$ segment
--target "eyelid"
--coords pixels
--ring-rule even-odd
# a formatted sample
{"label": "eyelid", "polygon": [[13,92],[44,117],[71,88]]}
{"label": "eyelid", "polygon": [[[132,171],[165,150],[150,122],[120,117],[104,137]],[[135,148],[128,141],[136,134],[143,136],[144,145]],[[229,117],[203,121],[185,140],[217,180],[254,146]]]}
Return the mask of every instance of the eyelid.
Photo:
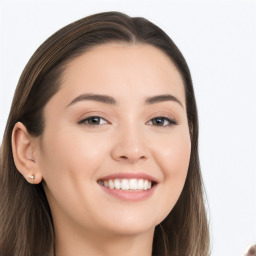
{"label": "eyelid", "polygon": [[[106,118],[101,116],[102,115],[96,114],[94,114],[90,113],[89,115],[84,117],[79,120],[81,121],[77,121],[79,122],[77,123],[82,125],[83,124],[87,126],[94,127],[98,127],[105,124],[110,124],[110,123]],[[103,120],[106,122],[103,124],[90,124],[85,122],[90,119],[92,118],[98,118]]]}
{"label": "eyelid", "polygon": [[103,112],[96,110],[89,110],[91,111],[86,111],[79,115],[80,116],[76,119],[79,120],[76,122],[78,122],[91,117],[99,117],[107,120],[108,118],[108,116]]}
{"label": "eyelid", "polygon": [[151,120],[158,119],[163,119],[168,121],[168,124],[166,125],[158,125],[150,124],[153,125],[159,127],[165,128],[163,127],[169,127],[175,125],[177,125],[177,122],[172,118],[171,118],[164,116],[157,116],[155,117],[154,117],[147,122],[148,123],[153,121]]}
{"label": "eyelid", "polygon": [[168,112],[162,111],[158,111],[160,112],[155,112],[154,114],[150,115],[148,119],[151,119],[159,117],[167,118],[172,120],[176,122],[177,122],[175,117],[171,114]]}

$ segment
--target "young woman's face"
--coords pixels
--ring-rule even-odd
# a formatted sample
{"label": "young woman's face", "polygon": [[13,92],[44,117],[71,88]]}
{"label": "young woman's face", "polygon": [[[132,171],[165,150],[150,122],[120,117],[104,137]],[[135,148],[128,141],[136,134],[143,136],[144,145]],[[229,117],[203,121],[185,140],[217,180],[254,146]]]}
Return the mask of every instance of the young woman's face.
{"label": "young woman's face", "polygon": [[124,235],[141,234],[147,232],[153,232],[155,226],[161,222],[171,211],[179,197],[186,178],[189,162],[191,145],[187,120],[184,88],[181,76],[174,65],[164,53],[155,47],[145,44],[137,44],[133,45],[113,43],[98,46],[93,48],[70,62],[65,70],[60,90],[52,97],[44,109],[45,119],[45,129],[36,152],[36,159],[43,177],[45,190],[51,209],[56,230],[69,229],[94,234],[113,234]]}

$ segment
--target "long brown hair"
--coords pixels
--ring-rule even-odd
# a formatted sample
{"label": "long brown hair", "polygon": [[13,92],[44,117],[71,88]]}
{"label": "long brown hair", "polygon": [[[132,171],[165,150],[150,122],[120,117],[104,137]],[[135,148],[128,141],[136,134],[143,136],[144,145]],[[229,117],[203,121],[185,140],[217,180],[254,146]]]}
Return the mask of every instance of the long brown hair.
{"label": "long brown hair", "polygon": [[204,193],[198,154],[198,121],[196,105],[190,72],[185,60],[180,51],[169,37],[158,27],[144,18],[137,17],[133,18],[118,12],[106,12],[89,16],[70,24],[56,32],[41,45],[28,62],[19,80],[12,104],[3,139],[0,158],[0,255],[7,256],[40,256],[45,255],[50,256],[54,255],[54,232],[50,209],[41,183],[36,185],[29,184],[17,170],[13,159],[11,143],[11,136],[15,123],[19,121],[25,125],[29,133],[34,136],[40,136],[44,130],[44,117],[43,113],[44,107],[49,100],[60,88],[62,75],[67,63],[90,48],[100,44],[111,42],[143,43],[152,45],[163,51],[172,61],[182,76],[185,90],[187,114],[191,140],[191,155],[188,173],[183,190],[177,203],[164,221],[156,227],[153,244],[153,255],[166,256],[204,256],[209,255],[209,232],[204,197]]}

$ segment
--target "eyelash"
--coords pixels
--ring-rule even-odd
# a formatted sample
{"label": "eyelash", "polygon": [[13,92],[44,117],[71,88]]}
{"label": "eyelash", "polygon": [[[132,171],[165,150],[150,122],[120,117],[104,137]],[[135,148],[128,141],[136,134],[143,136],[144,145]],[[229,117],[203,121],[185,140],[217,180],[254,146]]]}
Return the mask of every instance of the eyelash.
{"label": "eyelash", "polygon": [[[160,119],[164,120],[164,125],[153,125],[156,126],[161,127],[161,128],[165,127],[169,127],[175,125],[177,125],[177,123],[174,119],[163,116],[158,116],[153,118],[148,122],[151,122],[151,124],[153,120],[155,121]],[[103,124],[107,124],[109,122],[107,121],[103,117],[97,116],[92,116],[85,118],[78,122],[78,124],[84,124],[91,127],[95,127],[102,125],[102,124],[93,124],[87,123],[91,120],[96,119],[104,120],[104,122]],[[165,123],[168,122],[168,124]]]}

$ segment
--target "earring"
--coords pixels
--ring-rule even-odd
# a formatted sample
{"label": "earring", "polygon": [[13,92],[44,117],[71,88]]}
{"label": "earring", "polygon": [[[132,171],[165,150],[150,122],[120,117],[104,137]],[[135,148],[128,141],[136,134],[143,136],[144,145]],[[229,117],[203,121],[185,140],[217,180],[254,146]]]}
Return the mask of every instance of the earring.
{"label": "earring", "polygon": [[36,175],[30,175],[27,177],[33,181],[31,182],[34,182],[35,176]]}

